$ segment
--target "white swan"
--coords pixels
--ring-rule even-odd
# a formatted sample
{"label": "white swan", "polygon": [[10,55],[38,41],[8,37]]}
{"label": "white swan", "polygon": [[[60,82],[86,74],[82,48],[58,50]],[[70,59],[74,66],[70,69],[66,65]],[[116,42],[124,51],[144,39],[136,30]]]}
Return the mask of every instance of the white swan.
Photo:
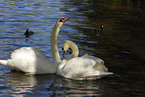
{"label": "white swan", "polygon": [[72,54],[66,59],[60,62],[60,63],[57,70],[57,74],[64,77],[77,80],[90,79],[94,79],[99,78],[105,75],[113,74],[112,72],[108,72],[108,70],[104,65],[104,61],[101,59],[96,57],[90,56],[87,54],[85,54],[85,55],[81,57],[77,57],[79,53],[78,47],[77,46],[74,42],[70,41],[66,41],[63,45],[62,47],[63,51],[63,56],[65,53],[65,51],[69,48],[73,49],[72,50]]}
{"label": "white swan", "polygon": [[49,61],[47,57],[35,48],[33,47],[23,47],[14,51],[11,55],[11,59],[5,60],[0,60],[0,64],[2,64],[7,67],[13,70],[21,71],[29,74],[38,74],[51,73],[55,73],[57,68],[57,62],[58,64],[61,60],[58,52],[57,43],[57,36],[59,32],[60,28],[63,24],[64,22],[68,20],[68,18],[65,19],[61,18],[63,19],[59,19],[54,26],[51,37],[51,49],[54,62],[53,64],[50,60]]}

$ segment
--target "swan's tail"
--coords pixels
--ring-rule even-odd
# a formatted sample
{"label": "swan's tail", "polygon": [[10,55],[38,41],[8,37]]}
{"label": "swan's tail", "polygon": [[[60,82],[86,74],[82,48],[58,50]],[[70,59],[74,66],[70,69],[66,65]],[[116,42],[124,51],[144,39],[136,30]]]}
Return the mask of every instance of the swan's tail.
{"label": "swan's tail", "polygon": [[105,72],[101,71],[98,71],[94,72],[86,72],[88,73],[83,76],[86,77],[90,77],[99,76],[112,75],[114,73],[110,72]]}
{"label": "swan's tail", "polygon": [[111,75],[115,73],[112,72],[100,72],[100,75]]}
{"label": "swan's tail", "polygon": [[0,60],[0,64],[4,65],[5,67],[7,64],[7,60]]}
{"label": "swan's tail", "polygon": [[1,64],[13,70],[15,70],[19,71],[19,69],[15,66],[12,64],[11,60],[7,59],[9,60],[0,60],[0,64]]}
{"label": "swan's tail", "polygon": [[113,73],[112,72],[102,71],[91,71],[91,70],[84,75],[84,79],[97,79],[98,77],[98,79],[104,76],[108,75],[112,75]]}

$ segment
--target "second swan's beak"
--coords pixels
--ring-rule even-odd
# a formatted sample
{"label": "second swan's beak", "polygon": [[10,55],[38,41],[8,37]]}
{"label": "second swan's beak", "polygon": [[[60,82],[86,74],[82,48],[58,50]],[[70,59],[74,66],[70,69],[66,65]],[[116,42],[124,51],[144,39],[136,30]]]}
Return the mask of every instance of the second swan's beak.
{"label": "second swan's beak", "polygon": [[62,46],[63,56],[64,58],[65,56],[65,51],[63,47]]}
{"label": "second swan's beak", "polygon": [[63,24],[65,22],[70,18],[65,18],[67,19],[62,19]]}

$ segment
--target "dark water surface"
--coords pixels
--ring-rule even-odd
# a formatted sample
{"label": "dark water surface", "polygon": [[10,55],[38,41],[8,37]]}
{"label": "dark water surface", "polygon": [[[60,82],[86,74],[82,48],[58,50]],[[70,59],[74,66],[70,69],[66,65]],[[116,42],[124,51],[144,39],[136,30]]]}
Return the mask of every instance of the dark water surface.
{"label": "dark water surface", "polygon": [[[10,69],[0,64],[0,96],[7,97],[13,96],[20,97],[24,97],[65,96],[86,96],[109,97],[145,97],[145,82],[145,38],[145,0],[1,0],[0,3],[0,59],[6,59],[10,58],[11,53],[18,48],[28,46],[26,47],[32,46],[40,50],[47,55],[50,60],[52,59],[50,48],[50,39],[51,33],[53,26],[60,17],[71,17],[63,26],[59,34],[58,41],[58,47],[62,56],[61,46],[65,40],[71,40],[75,42],[79,46],[80,52],[80,56],[86,53],[91,55],[96,56],[104,60],[107,67],[109,71],[114,72],[114,75],[108,76],[102,78],[97,80],[87,81],[76,81],[63,78],[58,76],[54,74],[38,75],[33,75],[29,76],[24,74],[25,73],[11,71]],[[28,28],[36,33],[28,38],[23,35],[26,29]],[[99,29],[102,24],[104,27],[103,32]]]}

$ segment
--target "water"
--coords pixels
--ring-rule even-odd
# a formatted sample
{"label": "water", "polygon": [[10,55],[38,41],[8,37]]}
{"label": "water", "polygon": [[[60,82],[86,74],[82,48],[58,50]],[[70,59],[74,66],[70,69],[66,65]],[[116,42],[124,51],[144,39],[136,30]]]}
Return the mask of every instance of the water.
{"label": "water", "polygon": [[[36,75],[27,76],[24,73],[11,71],[10,69],[0,64],[0,96],[10,97],[13,96],[23,97],[24,96],[33,96],[37,97],[46,96],[83,96],[112,97],[144,97],[145,95],[144,85],[145,65],[144,67],[145,61],[145,33],[144,35],[145,27],[145,22],[144,18],[145,14],[145,2],[142,0],[76,0],[32,0],[1,0],[0,3],[0,59],[6,59],[10,58],[11,53],[18,48],[28,46],[26,47],[32,46],[40,50],[47,55],[50,60],[52,59],[50,48],[50,39],[52,28],[55,23],[59,18],[64,17],[71,17],[63,26],[59,34],[58,41],[58,45],[60,53],[62,56],[61,46],[65,40],[71,40],[75,42],[79,46],[80,52],[80,56],[86,53],[91,55],[96,56],[104,60],[107,67],[109,71],[114,72],[114,75],[108,76],[102,78],[97,80],[87,81],[76,81],[63,78],[54,74]],[[23,35],[26,29],[28,28],[36,33],[28,38]],[[101,25],[105,26],[103,32],[98,31]]]}

